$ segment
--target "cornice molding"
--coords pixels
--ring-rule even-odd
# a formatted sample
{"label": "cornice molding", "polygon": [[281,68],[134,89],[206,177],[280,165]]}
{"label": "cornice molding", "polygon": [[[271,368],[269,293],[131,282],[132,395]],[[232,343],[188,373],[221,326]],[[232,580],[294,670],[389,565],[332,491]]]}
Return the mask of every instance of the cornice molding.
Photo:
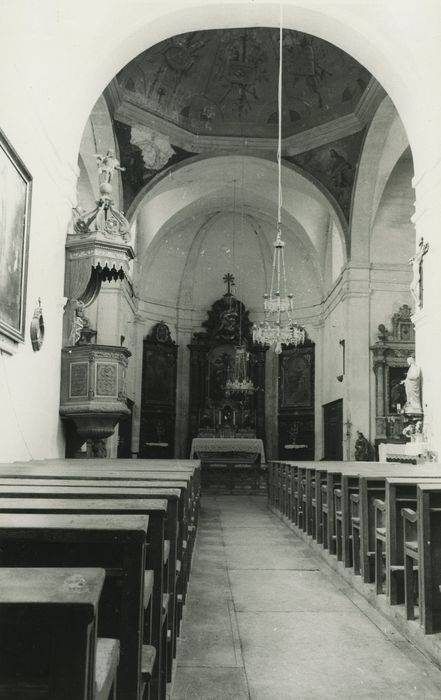
{"label": "cornice molding", "polygon": [[[229,152],[245,148],[251,153],[274,153],[277,149],[277,138],[252,137],[214,136],[207,134],[197,135],[163,118],[148,111],[138,104],[131,102],[120,88],[115,77],[106,89],[106,97],[111,111],[115,119],[129,126],[143,125],[169,137],[172,144],[187,151],[199,154],[216,151],[221,152]],[[371,120],[382,99],[386,94],[381,85],[372,77],[353,113],[282,139],[282,156],[293,156],[333,142],[356,133],[366,126]]]}

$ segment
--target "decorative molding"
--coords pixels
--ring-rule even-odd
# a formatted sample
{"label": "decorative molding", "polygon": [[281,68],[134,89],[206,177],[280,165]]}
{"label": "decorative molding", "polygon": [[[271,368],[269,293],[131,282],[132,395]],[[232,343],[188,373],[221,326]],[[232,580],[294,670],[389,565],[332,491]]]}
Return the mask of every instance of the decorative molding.
{"label": "decorative molding", "polygon": [[[115,119],[132,127],[140,126],[168,137],[171,144],[195,153],[204,153],[216,151],[236,151],[239,147],[258,153],[267,152],[274,153],[277,148],[277,138],[249,137],[232,137],[214,136],[207,134],[197,135],[150,112],[130,100],[130,95],[120,89],[118,85],[111,88],[113,115]],[[358,132],[369,123],[385,94],[380,84],[372,77],[353,113],[330,121],[322,125],[305,130],[300,133],[282,139],[282,156],[296,155],[330,143]]]}

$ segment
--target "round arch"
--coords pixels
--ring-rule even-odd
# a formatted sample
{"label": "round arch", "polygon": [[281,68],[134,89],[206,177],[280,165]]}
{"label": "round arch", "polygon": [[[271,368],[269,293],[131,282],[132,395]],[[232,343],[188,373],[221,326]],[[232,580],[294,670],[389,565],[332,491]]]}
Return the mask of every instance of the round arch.
{"label": "round arch", "polygon": [[381,198],[389,178],[397,162],[403,153],[409,146],[404,127],[390,98],[385,97],[378,109],[367,132],[362,151],[355,182],[351,223],[351,260],[362,263],[368,263],[370,258],[370,239],[372,227]]}
{"label": "round arch", "polygon": [[[300,6],[296,3],[282,4],[277,0],[268,0],[264,3],[238,1],[227,3],[229,12],[225,12],[225,2],[212,2],[201,5],[181,0],[144,8],[137,18],[138,29],[133,33],[125,18],[117,25],[111,12],[106,19],[112,19],[112,28],[109,35],[115,38],[114,42],[101,42],[99,46],[100,55],[94,64],[100,68],[95,71],[93,80],[88,76],[88,90],[83,91],[82,111],[83,117],[79,124],[84,124],[95,101],[119,70],[144,50],[172,36],[187,32],[210,29],[252,26],[266,26],[275,27],[279,26],[281,10],[283,15],[283,26],[312,34],[334,44],[348,53],[368,69],[377,79],[394,101],[407,131],[412,149],[418,145],[418,130],[421,124],[421,116],[418,112],[419,94],[424,92],[422,81],[411,60],[407,46],[401,36],[391,45],[389,33],[378,23],[376,15],[346,13],[343,7],[335,7],[320,11]],[[119,28],[119,35],[115,35],[115,26]]]}
{"label": "round arch", "polygon": [[[130,211],[131,221],[144,220],[137,225],[138,232],[137,253],[141,261],[147,247],[167,222],[172,222],[177,215],[187,217],[203,211],[209,212],[219,208],[228,209],[233,206],[233,195],[232,182],[238,181],[237,200],[238,207],[250,208],[266,218],[272,216],[275,222],[277,214],[277,165],[271,158],[236,155],[198,156],[187,160],[158,176],[141,191]],[[322,259],[326,245],[325,239],[331,220],[337,229],[346,260],[348,247],[348,229],[342,213],[335,201],[318,182],[299,168],[283,163],[283,181],[284,203],[281,222],[286,222],[287,231],[293,222],[297,221],[305,235],[310,238],[318,258]]]}

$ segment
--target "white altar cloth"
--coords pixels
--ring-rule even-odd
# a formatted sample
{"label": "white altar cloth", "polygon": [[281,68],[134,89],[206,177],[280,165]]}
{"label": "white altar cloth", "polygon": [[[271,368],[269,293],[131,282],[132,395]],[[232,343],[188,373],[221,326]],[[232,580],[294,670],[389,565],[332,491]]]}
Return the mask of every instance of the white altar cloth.
{"label": "white altar cloth", "polygon": [[190,453],[190,459],[194,459],[198,452],[244,452],[260,454],[261,459],[261,463],[265,463],[265,457],[263,441],[257,438],[193,438]]}

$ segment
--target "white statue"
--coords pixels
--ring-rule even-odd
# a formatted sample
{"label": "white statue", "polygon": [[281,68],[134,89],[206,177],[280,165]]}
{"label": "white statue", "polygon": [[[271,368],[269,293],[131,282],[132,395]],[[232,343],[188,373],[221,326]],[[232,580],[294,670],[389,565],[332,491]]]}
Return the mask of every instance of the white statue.
{"label": "white statue", "polygon": [[404,384],[406,393],[406,403],[404,407],[404,414],[422,414],[423,412],[421,402],[421,372],[419,367],[413,357],[408,357],[407,360],[409,367],[406,377],[407,378],[400,383]]}
{"label": "white statue", "polygon": [[104,157],[103,155],[97,154],[96,155],[98,170],[99,175],[103,175],[104,177],[103,182],[110,183],[114,174],[117,170],[122,172],[125,171],[125,168],[120,166],[118,159],[116,158],[113,150],[109,149]]}

